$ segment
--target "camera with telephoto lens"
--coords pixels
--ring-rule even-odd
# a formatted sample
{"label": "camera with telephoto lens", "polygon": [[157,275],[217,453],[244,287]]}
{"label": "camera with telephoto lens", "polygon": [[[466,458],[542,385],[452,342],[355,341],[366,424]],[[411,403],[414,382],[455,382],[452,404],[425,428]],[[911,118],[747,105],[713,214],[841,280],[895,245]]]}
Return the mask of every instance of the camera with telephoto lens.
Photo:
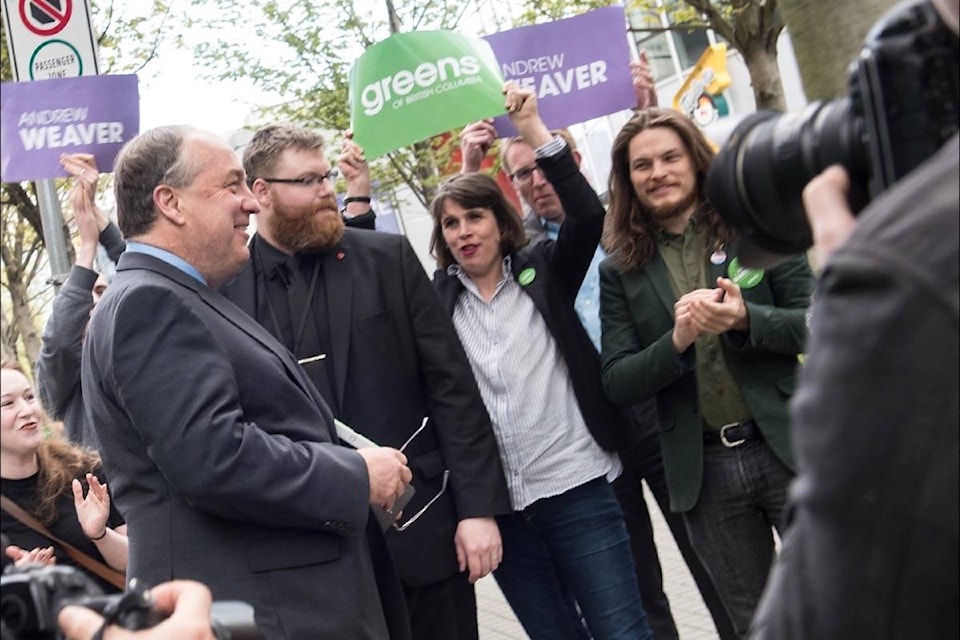
{"label": "camera with telephoto lens", "polygon": [[0,576],[0,617],[3,627],[3,640],[42,640],[60,638],[56,615],[64,601],[78,598],[103,596],[102,590],[89,576],[73,567],[32,565],[18,571]]}
{"label": "camera with telephoto lens", "polygon": [[[147,629],[161,622],[165,617],[153,607],[150,592],[135,579],[131,579],[127,590],[121,594],[104,595],[99,586],[83,572],[73,567],[32,565],[22,570],[0,576],[0,609],[3,631],[2,640],[56,640],[63,637],[56,621],[61,608],[67,605],[78,605],[92,609],[120,627],[132,630]],[[210,622],[214,637],[220,640],[262,640],[263,636],[255,625],[253,608],[249,604],[233,601],[213,602]]]}
{"label": "camera with telephoto lens", "polygon": [[802,201],[802,190],[813,177],[835,163],[844,166],[850,178],[849,204],[854,213],[932,155],[957,131],[960,117],[960,91],[958,87],[958,37],[944,22],[928,0],[909,0],[893,7],[870,29],[857,60],[850,66],[848,96],[837,100],[813,103],[797,113],[755,112],[738,124],[710,166],[705,187],[709,200],[727,224],[739,232],[741,261],[745,266],[764,267],[807,249],[814,243]]}

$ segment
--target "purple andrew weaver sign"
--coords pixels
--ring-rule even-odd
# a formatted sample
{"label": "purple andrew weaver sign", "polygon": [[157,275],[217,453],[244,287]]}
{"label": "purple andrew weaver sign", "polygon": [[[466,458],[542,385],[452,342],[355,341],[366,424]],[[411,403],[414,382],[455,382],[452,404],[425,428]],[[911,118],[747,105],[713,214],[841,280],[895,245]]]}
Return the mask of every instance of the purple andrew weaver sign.
{"label": "purple andrew weaver sign", "polygon": [[[598,9],[576,17],[538,25],[523,27],[490,35],[485,38],[491,45],[505,80],[512,80],[536,92],[541,116],[548,127],[559,128],[633,107],[636,102],[629,65],[631,55],[625,27],[625,15],[622,7],[615,6]],[[516,131],[506,116],[495,118],[495,125],[499,136],[515,135]]]}
{"label": "purple andrew weaver sign", "polygon": [[0,171],[4,183],[68,176],[59,163],[61,153],[85,152],[94,154],[100,171],[109,172],[116,156],[123,144],[137,135],[139,128],[139,104],[138,81],[136,75],[100,75],[2,84],[0,143]]}

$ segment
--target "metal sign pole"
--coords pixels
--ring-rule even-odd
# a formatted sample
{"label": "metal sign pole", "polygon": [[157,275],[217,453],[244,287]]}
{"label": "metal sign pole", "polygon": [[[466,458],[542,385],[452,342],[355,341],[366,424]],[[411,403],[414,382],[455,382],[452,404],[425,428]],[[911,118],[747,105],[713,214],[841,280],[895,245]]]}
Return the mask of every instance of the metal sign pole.
{"label": "metal sign pole", "polygon": [[[13,78],[18,82],[99,74],[96,43],[91,23],[89,0],[66,0],[62,2],[47,3],[34,0],[1,0]],[[35,181],[45,246],[49,261],[52,283],[58,292],[70,269],[67,241],[62,231],[63,221],[60,204],[54,181],[49,179]]]}
{"label": "metal sign pole", "polygon": [[62,231],[63,219],[54,180],[50,179],[36,180],[36,188],[45,244],[50,265],[51,281],[57,292],[66,279],[71,265],[69,261],[66,240]]}

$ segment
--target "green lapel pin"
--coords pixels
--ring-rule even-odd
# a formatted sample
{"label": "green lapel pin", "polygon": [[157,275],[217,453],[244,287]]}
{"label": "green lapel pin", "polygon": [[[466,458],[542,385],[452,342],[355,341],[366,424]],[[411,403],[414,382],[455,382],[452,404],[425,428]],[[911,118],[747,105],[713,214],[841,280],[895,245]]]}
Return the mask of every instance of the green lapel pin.
{"label": "green lapel pin", "polygon": [[533,282],[536,276],[536,272],[534,268],[528,267],[521,271],[518,277],[518,281],[521,286],[525,287]]}
{"label": "green lapel pin", "polygon": [[738,258],[733,258],[729,264],[728,273],[730,279],[742,289],[750,289],[756,287],[762,280],[765,273],[763,269],[753,269],[741,267]]}

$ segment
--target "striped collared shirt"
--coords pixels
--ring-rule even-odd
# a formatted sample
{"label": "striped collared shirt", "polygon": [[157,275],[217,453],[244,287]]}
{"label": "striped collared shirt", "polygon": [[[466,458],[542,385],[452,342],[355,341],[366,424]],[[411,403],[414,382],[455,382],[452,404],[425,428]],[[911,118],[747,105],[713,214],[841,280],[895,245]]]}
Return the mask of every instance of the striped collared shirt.
{"label": "striped collared shirt", "polygon": [[601,476],[611,480],[618,476],[622,468],[616,454],[602,450],[589,432],[576,399],[567,366],[538,310],[513,277],[508,256],[503,263],[503,277],[489,303],[483,300],[476,286],[457,264],[449,267],[448,272],[460,279],[467,291],[459,297],[454,311],[453,322],[469,359],[497,437],[513,509],[519,511],[542,498],[556,496]]}

